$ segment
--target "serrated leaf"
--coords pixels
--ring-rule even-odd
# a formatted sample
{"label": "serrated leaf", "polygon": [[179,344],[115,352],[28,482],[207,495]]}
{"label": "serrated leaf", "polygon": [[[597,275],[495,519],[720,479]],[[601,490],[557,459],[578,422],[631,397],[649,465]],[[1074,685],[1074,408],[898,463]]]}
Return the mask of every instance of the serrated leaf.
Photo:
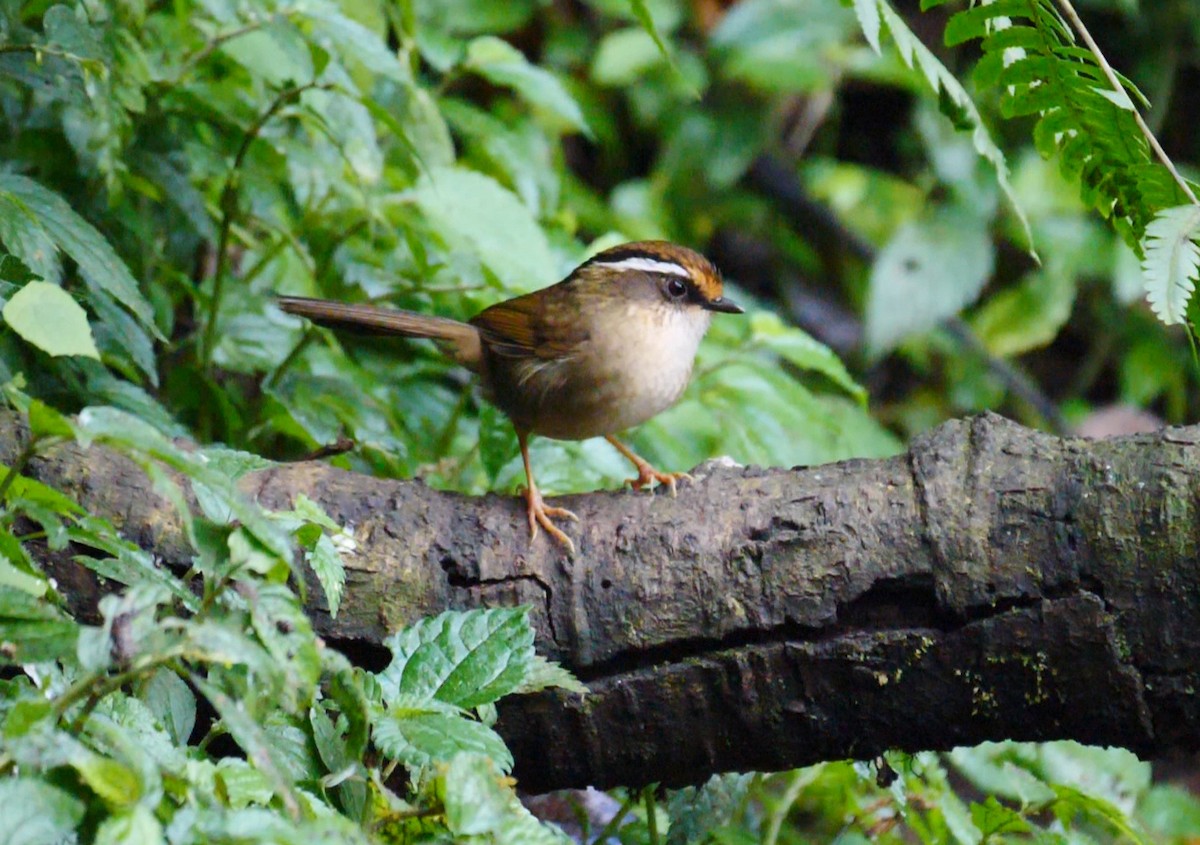
{"label": "serrated leaf", "polygon": [[1200,207],[1188,205],[1164,210],[1158,213],[1147,227],[1142,243],[1143,260],[1142,269],[1147,298],[1152,309],[1163,323],[1170,325],[1184,322],[1188,303],[1194,291],[1197,274],[1200,270],[1200,248],[1197,244],[1197,238],[1200,233]]}
{"label": "serrated leaf", "polygon": [[978,218],[965,218],[946,210],[929,219],[902,226],[878,255],[871,270],[865,318],[868,347],[877,352],[886,351],[909,335],[928,330],[975,299],[993,270],[994,250],[984,221]]}
{"label": "serrated leaf", "polygon": [[886,26],[901,59],[910,68],[918,70],[941,100],[943,105],[952,105],[958,116],[957,127],[969,130],[975,151],[991,165],[999,185],[1021,225],[1032,256],[1036,259],[1037,255],[1029,222],[1010,183],[1007,160],[990,135],[975,104],[964,87],[930,50],[926,48],[886,0],[876,0],[881,19]]}
{"label": "serrated leaf", "polygon": [[521,694],[534,692],[549,688],[559,688],[571,692],[585,695],[589,692],[588,688],[564,667],[535,653],[528,668],[524,679],[514,692]]}
{"label": "serrated leaf", "polygon": [[334,543],[328,535],[322,534],[311,550],[307,551],[305,556],[325,595],[331,617],[336,618],[344,590],[346,579],[346,571],[340,555]]}
{"label": "serrated leaf", "polygon": [[[57,283],[61,281],[62,268],[60,254],[53,240],[29,208],[13,196],[0,192],[0,241],[24,268],[47,282]],[[20,273],[17,268],[6,265],[5,280],[21,283],[26,273]]]}
{"label": "serrated leaf", "polygon": [[877,54],[881,54],[882,49],[880,40],[881,28],[881,22],[877,0],[854,0],[853,7],[864,35],[868,43]]}
{"label": "serrated leaf", "polygon": [[248,761],[266,778],[274,796],[280,799],[294,818],[299,815],[299,806],[287,766],[282,763],[269,737],[258,722],[249,715],[242,702],[234,700],[214,685],[194,674],[191,681],[214,707],[225,728],[246,754]]}
{"label": "serrated leaf", "polygon": [[504,772],[510,771],[513,764],[511,754],[498,734],[489,727],[460,713],[434,710],[423,704],[415,707],[395,706],[389,707],[374,719],[372,737],[376,746],[388,758],[398,760],[414,771],[433,763],[447,761],[460,752],[478,753],[489,758]]}
{"label": "serrated leaf", "polygon": [[154,322],[152,310],[127,267],[101,233],[76,213],[62,197],[29,178],[14,173],[0,173],[0,193],[6,192],[25,205],[34,215],[59,248],[76,261],[80,272],[89,282],[104,290],[131,312],[146,329],[159,340],[163,339]]}
{"label": "serrated leaf", "polygon": [[667,807],[670,824],[666,845],[689,845],[705,841],[714,829],[728,824],[746,800],[754,774],[722,774],[713,776],[701,786],[684,788],[672,792]]}
{"label": "serrated leaf", "polygon": [[521,52],[504,40],[486,34],[471,41],[467,48],[464,67],[484,77],[494,84],[510,88],[535,107],[555,116],[565,127],[577,130],[589,136],[591,132],[579,106],[558,79],[548,71],[529,62]]}
{"label": "serrated leaf", "polygon": [[26,341],[53,356],[82,356],[99,360],[99,355],[85,311],[69,294],[56,285],[41,281],[34,281],[29,283],[9,299],[0,312],[10,328]]}
{"label": "serrated leaf", "polygon": [[158,382],[157,363],[153,342],[145,330],[104,291],[94,286],[89,286],[88,300],[98,318],[97,333],[99,343],[107,352],[122,351],[129,359],[147,378],[152,385],[157,386]]}
{"label": "serrated leaf", "polygon": [[4,823],[0,833],[0,841],[5,845],[53,845],[73,841],[76,827],[83,818],[85,805],[68,793],[42,781],[26,777],[10,777],[0,781],[0,807],[4,808]]}
{"label": "serrated leaf", "polygon": [[573,841],[557,829],[536,819],[518,800],[511,786],[500,777],[489,760],[477,755],[463,753],[454,757],[438,778],[436,786],[446,810],[446,825],[455,837],[483,837],[500,845],[569,845]]}
{"label": "serrated leaf", "polygon": [[970,817],[977,832],[981,832],[985,841],[992,837],[1032,832],[1032,828],[1026,820],[1017,812],[1000,804],[994,796],[989,796],[983,803],[971,803]]}
{"label": "serrated leaf", "polygon": [[469,708],[492,702],[516,690],[524,679],[533,657],[533,631],[528,619],[528,608],[496,608],[487,610],[451,611],[423,620],[396,633],[384,642],[393,653],[393,661],[378,677],[386,701],[401,695],[432,698],[464,708]]}

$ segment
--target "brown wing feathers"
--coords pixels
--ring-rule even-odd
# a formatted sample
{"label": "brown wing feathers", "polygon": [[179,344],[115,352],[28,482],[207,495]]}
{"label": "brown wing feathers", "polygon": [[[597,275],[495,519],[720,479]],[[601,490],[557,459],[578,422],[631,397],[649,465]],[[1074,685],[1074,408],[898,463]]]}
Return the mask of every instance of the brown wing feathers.
{"label": "brown wing feathers", "polygon": [[481,357],[479,332],[474,326],[453,319],[367,305],[355,305],[334,301],[298,297],[282,296],[275,301],[285,312],[310,319],[313,323],[334,329],[348,330],[363,334],[392,335],[433,339],[441,342],[447,347],[446,351],[459,363],[473,368],[477,366]]}

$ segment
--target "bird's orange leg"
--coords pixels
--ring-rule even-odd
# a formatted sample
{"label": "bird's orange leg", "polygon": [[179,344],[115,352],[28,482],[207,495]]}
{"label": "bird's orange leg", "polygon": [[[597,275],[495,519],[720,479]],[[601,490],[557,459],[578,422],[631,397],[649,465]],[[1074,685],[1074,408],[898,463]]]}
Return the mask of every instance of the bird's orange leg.
{"label": "bird's orange leg", "polygon": [[676,489],[677,481],[684,479],[692,480],[692,476],[685,472],[661,472],[656,469],[647,461],[638,455],[611,435],[606,435],[605,439],[609,442],[623,455],[633,463],[638,472],[638,477],[625,481],[632,489],[639,490],[646,487],[653,481],[667,486],[672,496],[676,496]]}
{"label": "bird's orange leg", "polygon": [[578,522],[576,514],[564,508],[550,507],[546,505],[536,485],[531,465],[528,448],[528,434],[518,431],[518,438],[528,485],[525,491],[528,519],[531,535],[531,542],[537,537],[539,525],[565,546],[572,555],[576,551],[571,539],[551,521],[552,516]]}

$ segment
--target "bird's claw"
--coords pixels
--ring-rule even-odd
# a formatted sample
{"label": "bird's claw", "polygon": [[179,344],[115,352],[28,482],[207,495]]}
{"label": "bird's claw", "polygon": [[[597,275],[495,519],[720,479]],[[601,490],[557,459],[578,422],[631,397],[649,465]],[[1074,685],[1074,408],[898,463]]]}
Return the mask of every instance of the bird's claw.
{"label": "bird's claw", "polygon": [[524,491],[527,503],[527,510],[531,543],[537,537],[539,526],[567,548],[570,554],[575,554],[575,547],[570,537],[553,523],[552,518],[557,518],[578,522],[578,516],[566,508],[547,506],[536,487],[531,487]]}
{"label": "bird's claw", "polygon": [[691,481],[695,479],[687,472],[660,472],[647,463],[637,465],[639,475],[635,478],[628,479],[625,483],[634,490],[640,490],[648,487],[653,483],[666,486],[669,490],[672,497],[677,496],[677,482],[684,479]]}

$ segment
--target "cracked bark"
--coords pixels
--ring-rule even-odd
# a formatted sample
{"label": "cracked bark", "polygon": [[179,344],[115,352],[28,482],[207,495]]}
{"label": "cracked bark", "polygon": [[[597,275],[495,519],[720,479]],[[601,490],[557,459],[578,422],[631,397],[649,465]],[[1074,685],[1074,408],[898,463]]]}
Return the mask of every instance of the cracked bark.
{"label": "cracked bark", "polygon": [[[366,663],[382,661],[379,643],[388,630],[447,608],[532,604],[540,651],[572,667],[593,689],[587,698],[547,692],[502,702],[499,728],[512,748],[523,788],[534,791],[587,784],[695,783],[720,770],[780,770],[825,759],[871,756],[885,749],[939,749],[987,740],[1070,738],[1152,754],[1200,748],[1200,456],[1198,427],[1098,442],[1049,437],[991,415],[947,424],[920,438],[900,457],[791,470],[703,466],[675,499],[616,491],[562,498],[582,521],[572,527],[580,553],[571,559],[544,538],[530,546],[520,502],[513,497],[465,497],[406,482],[372,479],[309,462],[282,466],[245,478],[244,488],[266,506],[284,508],[302,491],[353,531],[360,549],[350,561],[343,610],[331,619],[317,589],[309,592],[314,622],[327,641]],[[73,493],[83,504],[118,521],[130,537],[174,565],[189,558],[170,510],[131,462],[104,450],[69,447],[33,461],[28,474]],[[63,590],[86,612],[104,588],[91,573],[61,559],[48,561]],[[12,423],[0,430],[0,460],[12,461],[24,434]]]}

